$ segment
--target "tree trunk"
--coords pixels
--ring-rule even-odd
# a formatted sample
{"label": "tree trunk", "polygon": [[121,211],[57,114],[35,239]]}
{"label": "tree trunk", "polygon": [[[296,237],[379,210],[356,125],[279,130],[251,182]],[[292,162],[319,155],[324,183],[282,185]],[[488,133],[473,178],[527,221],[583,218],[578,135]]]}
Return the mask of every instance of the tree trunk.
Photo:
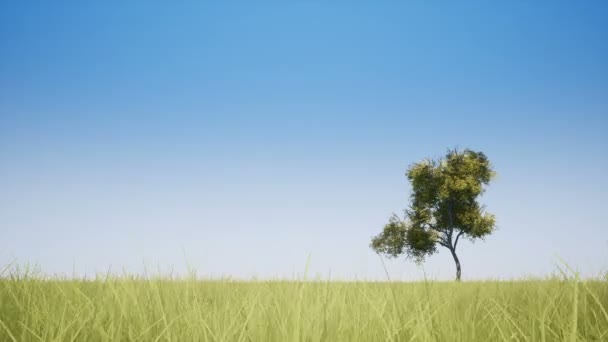
{"label": "tree trunk", "polygon": [[456,265],[456,280],[458,283],[461,279],[461,266],[457,255],[455,251],[455,249],[451,248],[450,250]]}

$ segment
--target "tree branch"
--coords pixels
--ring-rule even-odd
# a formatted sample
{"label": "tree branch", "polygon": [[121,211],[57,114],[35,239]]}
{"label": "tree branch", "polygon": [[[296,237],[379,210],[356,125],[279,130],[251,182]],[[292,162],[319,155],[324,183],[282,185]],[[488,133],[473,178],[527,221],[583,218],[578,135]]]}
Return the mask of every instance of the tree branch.
{"label": "tree branch", "polygon": [[454,226],[453,207],[453,200],[450,199],[448,203],[448,209],[447,207],[448,213],[449,224],[448,231],[448,240],[451,247],[452,244],[452,235],[454,230]]}
{"label": "tree branch", "polygon": [[436,230],[437,230],[437,229],[436,225],[426,222],[428,223],[426,223],[431,229]]}
{"label": "tree branch", "polygon": [[442,236],[438,237],[437,243],[449,249],[450,249],[450,244],[448,239],[445,233]]}
{"label": "tree branch", "polygon": [[442,246],[447,248],[450,249],[449,245],[441,241],[438,241],[437,243]]}
{"label": "tree branch", "polygon": [[457,234],[454,244],[454,249],[455,251],[458,242],[461,235],[463,235],[463,233],[465,232],[461,231]]}

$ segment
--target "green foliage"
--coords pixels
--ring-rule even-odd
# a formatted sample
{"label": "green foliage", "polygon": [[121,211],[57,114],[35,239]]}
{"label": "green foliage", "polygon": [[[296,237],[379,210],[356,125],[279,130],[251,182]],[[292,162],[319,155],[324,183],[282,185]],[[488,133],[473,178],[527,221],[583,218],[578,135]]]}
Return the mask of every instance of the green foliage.
{"label": "green foliage", "polygon": [[395,214],[389,219],[389,223],[385,225],[382,233],[373,239],[371,244],[372,248],[381,253],[395,257],[402,254],[404,252],[407,228],[404,222],[402,222]]}
{"label": "green foliage", "polygon": [[371,247],[377,252],[393,257],[404,254],[408,257],[420,261],[437,251],[437,245],[449,248],[455,259],[459,274],[460,266],[455,253],[458,242],[461,237],[473,240],[486,237],[495,230],[495,216],[487,213],[477,200],[495,175],[491,165],[484,153],[465,149],[464,151],[450,150],[445,157],[438,160],[429,159],[413,164],[407,171],[406,175],[412,186],[411,202],[410,207],[406,212],[406,221],[401,221],[396,217],[392,217],[381,233],[372,239]]}

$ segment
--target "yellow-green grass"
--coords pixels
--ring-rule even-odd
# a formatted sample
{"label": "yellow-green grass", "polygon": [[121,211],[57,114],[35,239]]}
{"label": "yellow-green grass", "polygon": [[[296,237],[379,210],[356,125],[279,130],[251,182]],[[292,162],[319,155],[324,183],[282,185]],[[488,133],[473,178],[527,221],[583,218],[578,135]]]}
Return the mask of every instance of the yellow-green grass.
{"label": "yellow-green grass", "polygon": [[12,272],[0,279],[0,341],[465,341],[608,341],[608,283],[601,280],[580,281],[576,277],[513,281],[442,282],[431,281],[414,283],[313,281],[248,281],[147,278],[123,276],[100,277],[94,280],[61,280]]}

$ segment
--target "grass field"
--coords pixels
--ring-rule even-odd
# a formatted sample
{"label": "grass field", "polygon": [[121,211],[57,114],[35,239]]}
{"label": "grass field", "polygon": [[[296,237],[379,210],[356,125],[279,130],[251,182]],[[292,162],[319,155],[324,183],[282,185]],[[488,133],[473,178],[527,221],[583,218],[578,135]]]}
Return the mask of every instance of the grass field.
{"label": "grass field", "polygon": [[517,281],[392,283],[384,282],[284,281],[200,281],[192,279],[142,278],[123,276],[101,277],[95,280],[61,280],[28,275],[24,272],[9,272],[0,281],[0,341],[466,341],[608,341],[608,282],[599,280],[580,281],[575,277]]}

